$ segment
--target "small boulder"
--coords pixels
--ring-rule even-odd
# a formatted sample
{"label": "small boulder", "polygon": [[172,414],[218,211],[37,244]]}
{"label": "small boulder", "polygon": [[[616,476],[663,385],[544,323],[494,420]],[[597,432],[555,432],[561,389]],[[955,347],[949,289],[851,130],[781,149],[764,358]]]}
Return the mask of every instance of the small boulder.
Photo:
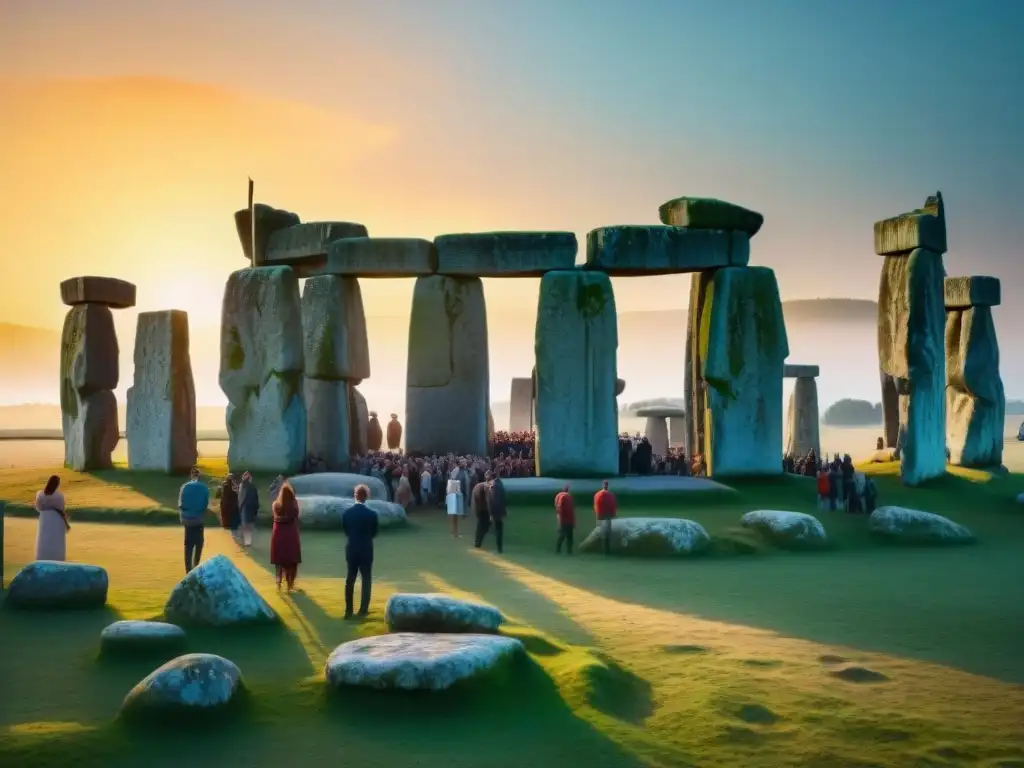
{"label": "small boulder", "polygon": [[447,689],[459,682],[483,675],[503,662],[510,661],[525,653],[524,644],[518,639],[494,635],[398,633],[365,638],[344,643],[334,650],[326,662],[325,671],[327,681],[332,687],[357,686],[384,689],[441,691]]}
{"label": "small boulder", "polygon": [[107,572],[101,567],[84,564],[42,560],[29,563],[17,573],[8,586],[7,596],[4,602],[7,606],[28,609],[86,609],[103,607],[106,603],[109,580]]}
{"label": "small boulder", "polygon": [[146,652],[156,652],[181,648],[185,641],[185,631],[179,626],[165,622],[123,620],[109,624],[100,634],[100,650],[102,654]]}
{"label": "small boulder", "polygon": [[379,478],[352,473],[326,472],[292,476],[289,481],[298,496],[328,496],[353,498],[356,486],[365,485],[369,490],[371,500],[388,500],[388,495],[384,483]]}
{"label": "small boulder", "polygon": [[398,593],[391,596],[386,606],[385,619],[391,632],[481,633],[496,633],[505,619],[500,611],[494,607],[435,593]]}
{"label": "small boulder", "polygon": [[[354,498],[332,496],[310,495],[297,497],[300,513],[299,519],[303,528],[327,530],[341,529],[343,513],[356,503]],[[405,526],[408,521],[405,509],[400,505],[391,502],[378,500],[369,500],[365,505],[377,514],[379,528],[384,529]]]}
{"label": "small boulder", "polygon": [[279,617],[226,555],[217,555],[196,568],[174,587],[165,606],[165,615],[168,620],[177,624],[204,626],[227,626],[241,624],[279,623]]}
{"label": "small boulder", "polygon": [[937,514],[895,506],[884,506],[875,510],[869,518],[868,525],[872,533],[894,540],[912,543],[947,544],[966,544],[974,542],[974,537],[968,528]]}
{"label": "small boulder", "polygon": [[811,515],[797,512],[773,510],[757,510],[742,515],[741,526],[753,528],[764,534],[777,546],[788,549],[799,549],[820,548],[827,544],[827,533],[819,520]]}
{"label": "small boulder", "polygon": [[121,710],[122,716],[134,718],[142,716],[149,716],[155,719],[163,716],[186,715],[205,716],[212,710],[217,710],[229,705],[242,688],[242,678],[240,670],[234,663],[218,655],[198,653],[180,656],[159,667],[137,684],[125,697]]}
{"label": "small boulder", "polygon": [[[668,518],[619,518],[612,521],[611,538],[611,551],[616,554],[639,556],[663,556],[670,555],[681,556],[697,554],[709,547],[710,538],[703,526],[693,520]],[[602,527],[598,526],[584,540],[579,547],[581,552],[604,552],[604,547]]]}

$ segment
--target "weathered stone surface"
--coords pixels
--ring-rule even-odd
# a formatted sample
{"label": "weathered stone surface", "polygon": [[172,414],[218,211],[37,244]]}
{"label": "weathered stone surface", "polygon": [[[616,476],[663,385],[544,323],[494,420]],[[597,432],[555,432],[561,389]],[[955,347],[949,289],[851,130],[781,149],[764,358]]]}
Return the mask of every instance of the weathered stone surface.
{"label": "weathered stone surface", "polygon": [[787,364],[784,365],[783,374],[784,378],[817,378],[820,374],[820,367],[816,365],[796,364]]}
{"label": "weathered stone surface", "polygon": [[987,276],[972,276],[968,277],[946,277],[944,281],[944,301],[946,309],[964,309],[974,306],[998,306],[1001,302],[1001,284],[998,278]]}
{"label": "weathered stone surface", "polygon": [[[342,516],[346,510],[356,503],[353,497],[328,496],[324,495],[299,495],[300,522],[303,529],[338,530],[342,527]],[[401,505],[383,500],[372,499],[366,502],[366,506],[377,514],[378,524],[381,529],[401,527],[409,523],[405,510]]]}
{"label": "weathered stone surface", "polygon": [[899,442],[900,424],[899,394],[897,390],[897,379],[882,370],[880,374],[881,388],[881,401],[883,416],[884,441],[886,448],[895,451]]}
{"label": "weathered stone surface", "polygon": [[179,626],[165,622],[153,621],[123,620],[114,622],[103,629],[100,636],[100,649],[102,653],[115,655],[123,652],[156,651],[178,649],[184,645],[186,637],[185,631]]}
{"label": "weathered stone surface", "polygon": [[725,268],[716,272],[708,285],[701,319],[699,345],[703,368],[706,414],[704,455],[709,477],[780,474],[782,470],[782,384],[784,361],[789,354],[788,341],[776,279],[773,270],[764,267]]}
{"label": "weathered stone surface", "polygon": [[368,407],[365,399],[355,386],[350,386],[350,442],[352,455],[362,455],[368,452],[368,438],[369,416]]}
{"label": "weathered stone surface", "polygon": [[686,404],[684,419],[686,423],[685,452],[687,456],[702,455],[705,447],[707,400],[706,388],[703,381],[703,369],[704,363],[701,353],[701,323],[713,273],[712,271],[694,273],[691,277],[691,281],[687,321],[684,374],[684,396]]}
{"label": "weathered stone surface", "polygon": [[254,266],[258,267],[264,265],[267,241],[272,232],[300,224],[299,216],[291,212],[260,203],[255,203],[253,207],[256,223],[255,228],[256,248],[254,261],[251,244],[252,230],[250,215],[248,208],[237,211],[234,215],[236,228],[245,258]]}
{"label": "weathered stone surface", "polygon": [[661,418],[681,417],[685,415],[685,409],[669,405],[653,405],[640,408],[634,412],[637,417],[646,418],[654,417]]}
{"label": "weathered stone surface", "polygon": [[227,706],[243,688],[241,671],[233,662],[214,654],[196,653],[175,658],[153,671],[128,693],[122,704],[121,715],[128,718],[158,719],[163,716],[193,715],[197,717],[208,717],[211,712]]}
{"label": "weathered stone surface", "polygon": [[916,249],[924,249],[942,255],[947,249],[946,223],[941,192],[927,199],[924,208],[874,223],[875,251],[880,255],[906,254]]}
{"label": "weathered stone surface", "polygon": [[587,237],[587,267],[601,270],[613,276],[673,274],[698,271],[728,266],[745,266],[749,260],[749,236],[743,232],[695,229],[666,226],[612,226],[592,230]]}
{"label": "weathered stone surface", "polygon": [[71,306],[86,304],[97,304],[112,308],[129,308],[136,305],[136,285],[116,278],[96,276],[83,276],[66,279],[60,285],[61,297],[64,304]]}
{"label": "weathered stone surface", "polygon": [[127,409],[126,432],[129,467],[134,470],[153,470],[174,473],[184,472],[194,466],[197,460],[195,391],[189,348],[189,329],[187,313],[179,310],[158,311],[138,314],[134,353],[134,384],[127,392]]}
{"label": "weathered stone surface", "polygon": [[671,416],[668,418],[669,436],[669,444],[673,447],[680,447],[685,446],[687,429],[685,413],[678,416]]}
{"label": "weathered stone surface", "polygon": [[119,441],[116,397],[111,390],[101,390],[83,398],[76,395],[75,418],[63,413],[63,427],[65,454],[65,466],[76,471],[86,471],[112,468],[112,453]]}
{"label": "weathered stone surface", "polygon": [[454,452],[460,454],[484,455],[487,443],[487,413],[489,405],[489,361],[486,310],[482,281],[475,277],[434,276],[417,278],[413,297],[408,348],[405,443],[407,452],[420,452],[427,454]]}
{"label": "weathered stone surface", "polygon": [[334,687],[356,686],[384,689],[440,691],[447,689],[459,682],[483,675],[503,663],[524,655],[525,648],[520,640],[496,635],[399,633],[364,638],[344,643],[333,651],[326,663],[325,674],[328,683]]}
{"label": "weathered stone surface", "polygon": [[533,378],[513,378],[511,384],[510,411],[510,432],[528,431],[532,430],[533,392]]}
{"label": "weathered stone surface", "polygon": [[370,377],[370,363],[364,307],[358,278],[327,275],[306,279],[302,295],[302,315],[304,342],[305,376],[323,380],[362,380]]}
{"label": "weathered stone surface", "polygon": [[550,272],[541,279],[535,338],[536,374],[536,401],[535,408],[537,473],[542,476],[577,477],[618,474],[618,414],[615,397],[618,337],[615,299],[611,281],[606,273],[575,270]]}
{"label": "weathered stone surface", "polygon": [[797,512],[774,510],[757,510],[745,514],[741,519],[741,525],[758,530],[778,546],[789,549],[811,549],[825,546],[828,540],[827,533],[819,520],[811,515]]}
{"label": "weathered stone surface", "polygon": [[239,270],[231,274],[226,285],[222,311],[220,372],[219,382],[229,401],[226,420],[229,437],[228,461],[230,468],[289,473],[300,467],[306,451],[306,415],[301,384],[303,368],[303,335],[298,280],[289,267],[263,267]]}
{"label": "weathered stone surface", "polygon": [[350,423],[351,405],[349,386],[345,381],[327,381],[305,377],[303,384],[306,415],[307,454],[317,457],[324,462],[328,471],[348,471],[351,442]]}
{"label": "weathered stone surface", "polygon": [[568,232],[523,232],[496,232],[442,235],[434,239],[438,261],[437,271],[441,274],[503,277],[543,276],[547,271],[573,269],[578,248],[575,234]]}
{"label": "weathered stone surface", "polygon": [[818,395],[815,378],[798,377],[788,403],[787,414],[787,430],[786,455],[797,457],[805,456],[812,450],[816,456],[821,457]]}
{"label": "weathered stone surface", "polygon": [[741,231],[752,237],[757,234],[763,224],[764,218],[762,214],[735,204],[712,198],[682,197],[667,201],[659,207],[660,220],[666,225],[701,230],[720,230]]}
{"label": "weathered stone surface", "polygon": [[108,585],[108,575],[104,568],[85,564],[39,560],[27,564],[17,573],[8,585],[4,606],[16,608],[49,610],[58,609],[80,609],[99,608],[106,604]]}
{"label": "weathered stone surface", "polygon": [[658,415],[652,415],[646,417],[645,430],[644,434],[650,444],[654,454],[663,456],[667,454],[669,443],[668,425],[666,417]]}
{"label": "weathered stone surface", "polygon": [[884,374],[891,376],[899,400],[901,476],[904,483],[913,486],[944,474],[946,462],[945,339],[945,312],[943,298],[944,269],[941,254],[917,248],[910,255],[886,257],[883,262],[879,304],[879,349],[880,367]]}
{"label": "weathered stone surface", "polygon": [[324,274],[377,277],[409,277],[434,274],[437,270],[437,253],[432,241],[413,238],[347,238],[328,243],[326,260],[319,264],[299,267],[301,277],[311,277]]}
{"label": "weathered stone surface", "polygon": [[391,632],[471,633],[496,633],[505,620],[499,610],[491,606],[436,593],[396,593],[389,598],[385,611],[385,619]]}
{"label": "weathered stone surface", "polygon": [[368,234],[366,227],[362,224],[347,222],[308,222],[285,227],[268,233],[263,261],[267,265],[287,265],[314,260],[322,261],[326,255],[328,245],[336,240],[348,238],[366,238]]}
{"label": "weathered stone surface", "polygon": [[244,624],[264,624],[279,623],[279,617],[226,555],[217,555],[202,563],[185,576],[173,589],[164,609],[166,620],[176,624],[190,626],[228,626]]}
{"label": "weathered stone surface", "polygon": [[969,529],[942,516],[932,513],[895,506],[884,506],[875,510],[869,518],[868,525],[872,532],[884,537],[910,543],[961,544],[971,543],[975,540]]}
{"label": "weathered stone surface", "polygon": [[1001,380],[999,347],[990,307],[985,304],[968,308],[947,310],[945,335],[946,355],[946,438],[951,464],[970,467],[999,467],[1002,463],[1005,426],[1005,391]]}
{"label": "weathered stone surface", "polygon": [[369,489],[370,499],[387,501],[388,497],[384,483],[378,478],[356,474],[332,472],[327,472],[292,476],[289,481],[298,496],[313,496],[354,497],[354,489],[359,485],[365,485]]}
{"label": "weathered stone surface", "polygon": [[[611,539],[611,550],[613,554],[636,556],[684,556],[697,554],[705,550],[710,544],[710,538],[703,526],[693,520],[666,518],[620,518],[612,520]],[[602,528],[598,526],[580,543],[580,552],[604,552]]]}

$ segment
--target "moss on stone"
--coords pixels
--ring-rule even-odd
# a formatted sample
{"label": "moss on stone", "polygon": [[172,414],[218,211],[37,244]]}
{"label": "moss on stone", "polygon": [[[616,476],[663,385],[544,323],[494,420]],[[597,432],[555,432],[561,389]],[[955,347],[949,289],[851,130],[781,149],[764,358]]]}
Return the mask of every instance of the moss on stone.
{"label": "moss on stone", "polygon": [[591,280],[589,275],[582,275],[578,283],[575,297],[577,310],[581,317],[588,319],[596,318],[604,312],[608,304],[610,283],[605,279]]}
{"label": "moss on stone", "polygon": [[233,326],[229,329],[229,334],[227,356],[227,361],[229,370],[237,371],[243,369],[245,362],[245,353],[237,327]]}
{"label": "moss on stone", "polygon": [[88,309],[87,305],[79,305],[70,309],[66,315],[62,335],[60,369],[61,384],[60,388],[61,406],[62,412],[73,420],[77,419],[79,414],[79,399],[73,383],[73,367],[75,358],[79,354],[84,338],[86,315]]}

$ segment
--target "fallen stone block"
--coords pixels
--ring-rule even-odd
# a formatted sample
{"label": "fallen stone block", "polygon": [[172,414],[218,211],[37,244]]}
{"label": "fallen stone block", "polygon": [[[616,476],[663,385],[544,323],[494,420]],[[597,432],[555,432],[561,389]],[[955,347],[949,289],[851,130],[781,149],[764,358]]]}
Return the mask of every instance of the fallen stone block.
{"label": "fallen stone block", "polygon": [[[326,496],[320,495],[298,495],[299,513],[299,520],[303,529],[332,530],[341,530],[343,514],[357,502],[353,497]],[[406,511],[400,504],[377,499],[371,499],[364,503],[377,517],[379,530],[405,526],[408,522]]]}
{"label": "fallen stone block", "polygon": [[1001,302],[1001,284],[998,278],[986,276],[973,276],[969,277],[947,277],[944,281],[944,302],[946,309],[964,309],[976,306],[998,306]]}
{"label": "fallen stone block", "polygon": [[114,622],[103,629],[100,636],[100,652],[105,655],[131,655],[139,653],[156,653],[179,650],[185,645],[186,635],[184,630],[176,625],[164,622],[137,620],[122,620]]}
{"label": "fallen stone block", "polygon": [[101,608],[106,604],[109,580],[107,572],[99,566],[83,564],[40,560],[29,563],[18,572],[7,586],[7,592],[3,605],[7,607],[44,610]]}
{"label": "fallen stone block", "polygon": [[969,544],[974,542],[974,536],[966,527],[938,514],[895,506],[884,506],[875,510],[869,517],[868,528],[873,534],[896,541],[914,544]]}
{"label": "fallen stone block", "polygon": [[298,267],[301,277],[312,277],[325,274],[376,277],[410,277],[434,274],[437,270],[437,252],[432,242],[414,238],[347,238],[328,243],[326,259],[320,264]]}
{"label": "fallen stone block", "polygon": [[358,278],[329,275],[307,278],[302,292],[302,313],[304,344],[305,375],[314,379],[360,381],[370,377],[370,360],[364,307]]}
{"label": "fallen stone block", "polygon": [[238,667],[227,659],[213,654],[198,653],[184,655],[171,660],[154,671],[132,688],[123,701],[120,714],[124,719],[153,722],[184,716],[200,719],[210,717],[211,713],[224,710],[243,689],[242,675]]}
{"label": "fallen stone block", "polygon": [[758,530],[780,548],[797,550],[822,548],[828,543],[828,538],[824,527],[816,517],[805,513],[776,510],[757,510],[745,514],[741,519],[742,526]]}
{"label": "fallen stone block", "polygon": [[350,424],[350,396],[348,383],[344,381],[328,381],[306,377],[304,381],[304,401],[306,413],[306,454],[319,457],[330,471],[347,470],[351,445]]}
{"label": "fallen stone block", "polygon": [[298,262],[321,260],[325,258],[328,245],[336,240],[348,238],[367,238],[368,234],[366,227],[362,224],[347,222],[305,222],[268,232],[263,259],[265,265],[283,264],[288,265]]}
{"label": "fallen stone block", "polygon": [[438,264],[437,271],[441,274],[486,277],[516,277],[541,276],[549,271],[573,269],[578,248],[575,234],[568,232],[492,232],[488,233],[453,234],[436,237],[434,241],[437,252]]}
{"label": "fallen stone block", "polygon": [[278,616],[229,558],[220,554],[202,563],[186,575],[172,590],[163,612],[168,622],[184,626],[199,626],[220,627],[251,624],[277,624],[280,620]]}
{"label": "fallen stone block", "polygon": [[916,249],[924,249],[939,254],[945,253],[947,249],[946,223],[941,192],[937,192],[936,195],[928,198],[923,208],[875,223],[874,229],[875,252],[880,255],[889,255],[906,254]]}
{"label": "fallen stone block", "polygon": [[283,209],[278,209],[262,203],[254,203],[253,211],[255,218],[255,236],[256,240],[255,259],[253,258],[252,239],[253,229],[251,223],[250,213],[248,208],[236,211],[234,215],[237,233],[242,246],[244,255],[251,265],[257,267],[264,265],[264,258],[268,237],[275,231],[298,225],[300,220],[298,215]]}
{"label": "fallen stone block", "polygon": [[[684,556],[696,555],[706,550],[712,541],[703,526],[693,520],[668,518],[621,517],[612,520],[610,535],[610,550],[612,554],[641,557]],[[586,553],[603,553],[605,545],[603,527],[599,525],[580,544],[580,551]]]}
{"label": "fallen stone block", "polygon": [[136,305],[136,285],[116,278],[93,276],[84,276],[66,279],[60,285],[61,297],[64,304],[71,306],[86,304],[98,304],[113,308],[129,308]]}
{"label": "fallen stone block", "polygon": [[762,214],[735,204],[712,198],[682,197],[667,201],[659,207],[660,219],[664,225],[694,229],[738,231],[746,233],[750,237],[755,236],[763,224],[764,218]]}
{"label": "fallen stone block", "polygon": [[820,374],[820,367],[816,365],[796,364],[785,364],[783,371],[784,378],[817,378]]}
{"label": "fallen stone block", "polygon": [[128,462],[131,469],[183,473],[195,465],[197,458],[195,390],[190,358],[188,317],[186,312],[178,310],[159,311],[138,314],[134,353],[134,384],[127,392],[126,436],[128,443]]}
{"label": "fallen stone block", "polygon": [[291,476],[289,481],[298,496],[324,496],[353,498],[355,489],[358,485],[365,485],[369,490],[371,500],[380,500],[387,501],[388,494],[383,481],[377,478],[353,473],[327,472]]}
{"label": "fallen stone block", "polygon": [[390,632],[479,633],[496,633],[505,620],[501,612],[492,606],[460,599],[437,593],[396,593],[389,598],[385,611],[385,618]]}
{"label": "fallen stone block", "polygon": [[691,229],[667,226],[612,226],[592,230],[587,237],[587,268],[601,270],[613,276],[640,276],[694,272],[729,266],[743,266],[749,262],[749,237],[746,233],[734,231]]}

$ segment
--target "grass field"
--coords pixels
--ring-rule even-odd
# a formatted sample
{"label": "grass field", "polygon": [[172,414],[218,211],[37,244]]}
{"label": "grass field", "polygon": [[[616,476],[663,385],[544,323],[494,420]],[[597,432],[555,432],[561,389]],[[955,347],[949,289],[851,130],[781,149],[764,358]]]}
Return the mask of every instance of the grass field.
{"label": "grass field", "polygon": [[[286,621],[284,629],[189,632],[189,650],[221,653],[241,666],[250,694],[246,710],[231,722],[212,722],[193,730],[134,730],[114,720],[123,695],[158,662],[97,660],[98,633],[111,619],[156,617],[183,571],[180,530],[172,526],[95,524],[82,519],[167,522],[179,480],[122,471],[81,476],[62,470],[74,524],[68,557],[105,566],[112,580],[107,611],[46,615],[0,610],[0,765],[192,765],[525,766],[1024,766],[1024,557],[1024,514],[1012,500],[1024,487],[1024,476],[960,473],[922,490],[903,489],[889,465],[878,465],[879,500],[939,512],[971,527],[981,540],[975,547],[943,549],[881,547],[866,534],[863,519],[825,511],[820,515],[835,546],[828,552],[794,554],[763,547],[754,554],[681,561],[608,559],[599,555],[555,556],[550,499],[515,498],[511,506],[505,555],[473,550],[467,539],[453,540],[437,512],[413,513],[409,530],[389,532],[379,540],[372,617],[356,625],[342,620],[343,555],[340,536],[330,532],[304,534],[299,594],[278,596],[268,567],[268,532],[260,530],[252,555],[240,554],[223,531],[208,531],[206,558],[221,551],[232,558]],[[510,675],[444,694],[325,694],[322,671],[327,654],[347,638],[386,631],[380,618],[390,592],[435,590],[472,596],[499,606],[513,621],[507,632],[525,639],[531,658]],[[813,511],[813,489],[803,478],[741,483],[738,493],[622,498],[623,514],[684,516],[700,521],[715,537],[730,537],[742,512],[759,507]],[[33,556],[34,520],[6,518],[6,580]],[[19,511],[50,470],[0,471],[0,495]],[[880,683],[857,682],[857,666],[886,676]],[[217,476],[223,465],[208,461],[204,469]]]}

